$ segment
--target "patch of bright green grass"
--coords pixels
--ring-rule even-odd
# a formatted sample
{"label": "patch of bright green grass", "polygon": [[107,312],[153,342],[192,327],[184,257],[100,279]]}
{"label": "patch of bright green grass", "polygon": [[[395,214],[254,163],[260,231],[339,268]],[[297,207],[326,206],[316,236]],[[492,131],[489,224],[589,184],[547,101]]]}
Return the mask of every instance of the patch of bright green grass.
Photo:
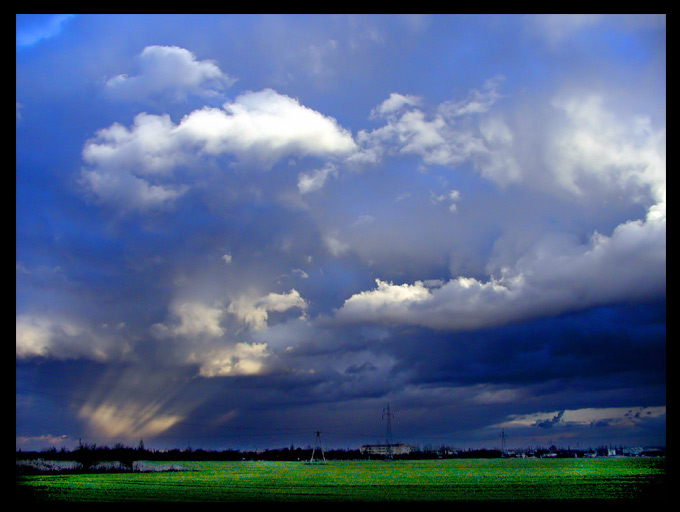
{"label": "patch of bright green grass", "polygon": [[465,459],[414,461],[330,461],[326,464],[310,465],[294,462],[181,462],[186,471],[168,472],[49,475],[35,475],[23,477],[16,488],[37,500],[83,502],[126,501],[177,502],[274,501],[280,502],[325,501],[447,501],[642,500],[658,501],[665,497],[666,458],[603,458],[599,459]]}

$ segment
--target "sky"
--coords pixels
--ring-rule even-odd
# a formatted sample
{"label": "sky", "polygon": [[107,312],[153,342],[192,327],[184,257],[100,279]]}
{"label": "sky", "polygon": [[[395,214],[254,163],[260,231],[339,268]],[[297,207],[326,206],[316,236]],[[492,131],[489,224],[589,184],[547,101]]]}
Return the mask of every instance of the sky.
{"label": "sky", "polygon": [[421,446],[500,447],[502,431],[508,447],[652,446],[666,444],[666,18],[656,15],[17,15],[16,20],[16,448],[76,447],[79,441],[101,445],[144,443],[149,448],[258,449],[313,445],[319,430],[325,447],[352,448],[386,441],[388,403],[393,441]]}

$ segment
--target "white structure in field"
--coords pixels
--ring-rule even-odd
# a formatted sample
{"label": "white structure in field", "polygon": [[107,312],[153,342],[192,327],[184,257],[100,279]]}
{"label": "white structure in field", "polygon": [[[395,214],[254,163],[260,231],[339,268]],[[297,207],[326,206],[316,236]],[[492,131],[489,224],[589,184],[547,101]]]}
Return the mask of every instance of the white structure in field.
{"label": "white structure in field", "polygon": [[394,416],[390,409],[389,402],[386,408],[384,408],[382,418],[386,420],[386,439],[384,444],[380,444],[364,445],[360,447],[360,454],[374,455],[390,459],[396,455],[408,455],[411,451],[411,447],[402,443],[393,443],[392,438],[392,430],[391,421]]}
{"label": "white structure in field", "polygon": [[407,455],[411,453],[411,447],[402,443],[398,443],[396,444],[382,444],[362,445],[360,448],[360,453],[363,454],[374,455],[384,457],[392,455]]}

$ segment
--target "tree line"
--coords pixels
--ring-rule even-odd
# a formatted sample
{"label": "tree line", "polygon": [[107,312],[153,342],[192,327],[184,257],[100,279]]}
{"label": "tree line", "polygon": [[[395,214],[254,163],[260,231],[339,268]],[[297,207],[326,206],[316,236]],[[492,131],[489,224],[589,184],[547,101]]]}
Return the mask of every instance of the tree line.
{"label": "tree line", "polygon": [[[295,447],[273,448],[261,450],[249,450],[229,449],[219,450],[193,449],[189,447],[182,449],[177,448],[165,450],[147,449],[141,439],[135,448],[118,443],[111,447],[79,442],[77,448],[70,450],[63,447],[59,450],[54,447],[38,451],[16,451],[16,461],[39,460],[76,461],[84,471],[93,471],[100,463],[117,462],[119,469],[133,471],[135,461],[303,461],[312,459],[313,447]],[[446,446],[436,447],[429,446],[424,448],[414,447],[409,454],[394,454],[391,458],[399,460],[410,460],[462,458],[499,458],[509,455],[500,450],[483,448],[458,450]],[[325,460],[356,460],[377,459],[382,457],[364,452],[359,449],[330,449],[324,451]],[[555,450],[555,446],[548,449],[538,449],[533,452],[531,456],[540,456],[549,453],[559,457],[583,457],[587,452],[579,453],[573,450]],[[659,455],[659,449],[652,453],[643,453],[643,455]],[[321,457],[318,449],[315,458]],[[660,454],[665,455],[664,448]]]}
{"label": "tree line", "polygon": [[[118,443],[112,447],[81,443],[73,450],[53,447],[38,451],[16,451],[16,460],[46,459],[60,461],[77,461],[86,471],[101,462],[115,461],[132,470],[134,461],[233,461],[250,460],[285,461],[302,461],[312,459],[313,447],[294,447],[272,448],[261,450],[243,450],[233,449],[215,450],[189,447],[182,449],[177,448],[164,450],[146,449],[142,439],[139,446],[131,447]],[[501,457],[500,450],[476,449],[461,451],[454,451],[443,448],[435,450],[413,450],[408,454],[393,455],[393,459],[419,459],[459,457],[472,458],[486,458]],[[326,460],[350,460],[379,458],[375,455],[370,455],[358,449],[336,449],[323,450]],[[320,456],[318,449],[315,458]]]}

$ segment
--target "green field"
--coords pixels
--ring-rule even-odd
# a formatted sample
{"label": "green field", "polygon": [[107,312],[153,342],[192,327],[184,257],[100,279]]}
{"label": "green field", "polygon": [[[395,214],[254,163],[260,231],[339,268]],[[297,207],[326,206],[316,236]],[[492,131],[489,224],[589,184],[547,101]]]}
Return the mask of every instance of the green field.
{"label": "green field", "polygon": [[297,462],[244,461],[240,462],[179,462],[175,464],[189,471],[85,474],[49,474],[17,477],[17,499],[78,502],[161,501],[166,502],[273,501],[279,502],[332,501],[541,501],[549,500],[608,501],[626,500],[665,501],[666,458],[597,458],[590,459],[460,459],[425,461],[329,461],[327,465],[308,465]]}

